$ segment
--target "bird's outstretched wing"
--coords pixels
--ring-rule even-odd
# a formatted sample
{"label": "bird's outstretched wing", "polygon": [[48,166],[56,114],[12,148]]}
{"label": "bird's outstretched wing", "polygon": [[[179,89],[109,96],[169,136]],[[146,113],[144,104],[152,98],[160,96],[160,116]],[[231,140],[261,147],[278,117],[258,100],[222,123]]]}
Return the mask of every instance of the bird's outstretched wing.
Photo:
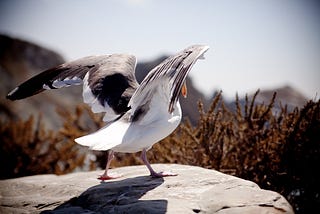
{"label": "bird's outstretched wing", "polygon": [[163,103],[166,102],[167,106],[167,112],[172,113],[174,109],[174,105],[177,101],[181,90],[183,85],[190,70],[196,61],[198,59],[203,57],[203,55],[209,48],[208,46],[200,45],[194,45],[185,49],[177,54],[170,57],[165,60],[149,72],[135,92],[131,98],[128,105],[131,106],[132,117],[134,118],[143,111],[140,109],[147,105],[144,105],[149,102],[155,92],[161,93]]}
{"label": "bird's outstretched wing", "polygon": [[19,100],[39,93],[48,89],[56,89],[70,86],[83,84],[83,98],[85,103],[89,104],[94,112],[106,112],[106,116],[104,117],[104,121],[112,121],[129,109],[127,105],[132,95],[138,86],[134,73],[136,64],[136,59],[134,56],[126,54],[113,54],[111,55],[91,56],[82,58],[47,70],[35,76],[18,86],[7,95],[7,98],[11,100]]}

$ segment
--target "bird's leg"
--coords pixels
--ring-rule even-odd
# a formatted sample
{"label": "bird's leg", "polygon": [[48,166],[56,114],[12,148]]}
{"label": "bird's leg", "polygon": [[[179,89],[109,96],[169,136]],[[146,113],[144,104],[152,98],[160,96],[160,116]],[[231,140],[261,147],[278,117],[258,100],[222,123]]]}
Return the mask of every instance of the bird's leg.
{"label": "bird's leg", "polygon": [[177,176],[177,174],[169,172],[160,172],[158,173],[154,171],[149,162],[147,159],[146,153],[146,149],[143,149],[143,150],[141,154],[141,158],[144,163],[147,167],[150,172],[150,175],[155,178],[157,178],[169,176]]}
{"label": "bird's leg", "polygon": [[112,174],[108,172],[109,167],[111,162],[114,157],[114,151],[110,150],[107,154],[107,162],[104,174],[99,177],[98,179],[101,180],[106,180],[113,179],[121,177],[121,175],[116,174]]}

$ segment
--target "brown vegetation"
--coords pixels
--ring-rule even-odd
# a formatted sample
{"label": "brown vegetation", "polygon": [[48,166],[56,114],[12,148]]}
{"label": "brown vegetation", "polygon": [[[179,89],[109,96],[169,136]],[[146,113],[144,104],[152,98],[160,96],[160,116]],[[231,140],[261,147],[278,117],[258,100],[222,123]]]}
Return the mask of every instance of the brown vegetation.
{"label": "brown vegetation", "polygon": [[[83,121],[83,112],[86,108],[78,106],[73,114],[60,110],[58,112],[61,118],[65,119],[63,128],[57,132],[45,128],[41,121],[42,116],[40,115],[36,121],[33,116],[26,120],[10,121],[0,120],[0,136],[1,148],[0,152],[1,168],[0,177],[1,179],[24,176],[38,174],[45,174],[50,173],[59,174],[63,174],[71,172],[78,168],[82,167],[85,161],[86,155],[82,147],[74,143],[73,139],[77,136],[83,135],[94,128],[88,126],[81,125]],[[92,163],[89,166],[91,170],[96,168],[96,164]],[[96,125],[95,130],[97,127],[96,120],[92,120],[91,126]]]}
{"label": "brown vegetation", "polygon": [[[302,213],[314,210],[319,210],[320,191],[319,183],[320,177],[317,172],[320,161],[320,101],[310,101],[301,109],[296,109],[289,113],[284,105],[277,113],[273,109],[275,93],[269,104],[255,104],[255,97],[259,92],[258,90],[250,101],[247,97],[244,107],[240,106],[237,96],[236,112],[232,112],[225,107],[221,97],[221,93],[217,94],[208,110],[205,110],[201,102],[198,103],[199,119],[197,126],[193,126],[187,121],[183,122],[171,135],[155,145],[147,154],[152,163],[176,163],[200,166],[217,170],[256,182],[263,188],[274,190],[284,195],[294,207],[297,213]],[[44,173],[68,173],[86,164],[90,170],[96,168],[98,163],[100,168],[104,168],[105,160],[105,153],[95,153],[98,157],[98,162],[91,161],[85,162],[87,151],[73,142],[74,138],[91,132],[102,126],[101,115],[95,115],[86,107],[80,106],[73,112],[58,110],[64,122],[63,128],[57,132],[46,130],[41,124],[41,116],[36,123],[32,117],[25,121],[1,121],[0,132],[2,146],[0,152],[2,165],[1,170],[1,178],[5,178]],[[128,165],[140,164],[139,154],[117,154],[117,160],[112,163],[112,167]]]}

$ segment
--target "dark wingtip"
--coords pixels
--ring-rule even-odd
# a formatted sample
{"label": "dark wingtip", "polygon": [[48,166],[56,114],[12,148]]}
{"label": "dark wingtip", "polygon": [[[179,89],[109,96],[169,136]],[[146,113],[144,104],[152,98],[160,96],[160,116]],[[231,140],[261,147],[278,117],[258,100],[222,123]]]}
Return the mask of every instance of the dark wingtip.
{"label": "dark wingtip", "polygon": [[28,88],[23,84],[17,87],[7,94],[6,98],[13,101],[18,100],[19,100],[32,96],[41,92],[45,90],[42,87],[41,89],[32,91],[33,90],[28,90]]}
{"label": "dark wingtip", "polygon": [[7,94],[6,98],[13,101],[18,99],[15,95],[19,88],[20,87],[16,87],[16,88],[12,90],[12,91]]}

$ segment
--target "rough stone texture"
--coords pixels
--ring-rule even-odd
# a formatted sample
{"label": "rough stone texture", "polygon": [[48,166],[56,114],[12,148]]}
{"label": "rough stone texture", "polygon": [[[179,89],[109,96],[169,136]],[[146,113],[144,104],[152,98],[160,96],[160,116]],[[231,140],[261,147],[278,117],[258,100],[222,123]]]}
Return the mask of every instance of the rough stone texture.
{"label": "rough stone texture", "polygon": [[0,181],[0,213],[119,213],[241,213],[294,213],[290,205],[279,193],[261,189],[254,183],[215,171],[192,166],[161,164],[157,164],[153,167],[158,170],[171,171],[179,174],[179,176],[153,179],[149,176],[145,166],[135,166],[112,169],[112,172],[123,174],[121,178],[104,182],[100,182],[97,178],[103,171],[83,172],[74,173],[61,176],[51,175],[40,175]]}

